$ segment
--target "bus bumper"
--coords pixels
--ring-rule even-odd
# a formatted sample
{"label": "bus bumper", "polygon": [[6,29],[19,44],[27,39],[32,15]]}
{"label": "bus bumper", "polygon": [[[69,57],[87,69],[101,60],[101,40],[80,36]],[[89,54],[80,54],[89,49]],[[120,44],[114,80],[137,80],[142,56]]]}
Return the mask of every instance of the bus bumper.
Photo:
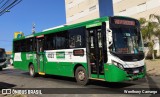
{"label": "bus bumper", "polygon": [[132,69],[127,69],[129,70],[125,69],[123,70],[114,65],[108,65],[104,66],[105,68],[105,80],[109,82],[120,82],[132,80],[135,80],[144,78],[146,74],[146,66],[138,67],[137,70],[138,68],[140,72],[139,73],[135,73],[131,72],[134,70]]}

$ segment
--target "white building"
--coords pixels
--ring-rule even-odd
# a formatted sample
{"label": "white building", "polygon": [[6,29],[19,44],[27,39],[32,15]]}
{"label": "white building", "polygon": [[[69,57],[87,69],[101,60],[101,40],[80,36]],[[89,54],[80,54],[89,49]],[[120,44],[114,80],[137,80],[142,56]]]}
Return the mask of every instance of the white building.
{"label": "white building", "polygon": [[147,18],[148,20],[149,15],[152,14],[156,14],[160,15],[160,0],[113,0],[114,10],[114,15],[119,15],[128,16],[139,19],[141,17]]}
{"label": "white building", "polygon": [[65,4],[66,16],[66,23],[68,24],[72,24],[85,21],[88,20],[89,20],[101,17],[108,16],[112,16],[113,14],[113,5],[112,0],[65,0]]}

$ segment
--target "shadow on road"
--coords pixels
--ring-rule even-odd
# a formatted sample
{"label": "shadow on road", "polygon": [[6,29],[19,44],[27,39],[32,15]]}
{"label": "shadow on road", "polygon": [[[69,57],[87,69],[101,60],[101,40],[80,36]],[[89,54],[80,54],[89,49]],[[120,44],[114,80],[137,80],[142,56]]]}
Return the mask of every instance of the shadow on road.
{"label": "shadow on road", "polygon": [[101,87],[114,88],[112,89],[116,88],[114,89],[119,88],[123,88],[135,85],[136,84],[131,83],[121,82],[111,82],[101,81],[91,80],[90,84],[89,85],[101,86]]}
{"label": "shadow on road", "polygon": [[4,70],[0,71],[0,74],[6,74],[11,73],[16,70],[8,69],[2,69]]}
{"label": "shadow on road", "polygon": [[[160,88],[159,88],[154,80],[148,75],[147,74],[146,78],[148,81],[148,83],[150,91],[155,91],[155,90],[160,92]],[[159,97],[160,97],[160,95],[160,94],[155,94],[157,95],[153,94],[149,97]],[[158,95],[159,95],[159,96],[158,96]]]}
{"label": "shadow on road", "polygon": [[10,88],[17,86],[16,85],[3,82],[0,82],[0,90]]}
{"label": "shadow on road", "polygon": [[[89,84],[86,86],[94,88],[100,87],[105,88],[114,88],[112,89],[116,88],[114,89],[118,88],[116,89],[120,88],[123,88],[135,85],[134,83],[130,83],[120,82],[115,82],[117,83],[112,82],[100,81],[94,80],[90,80]],[[38,75],[38,78],[44,80],[55,80],[53,81],[61,83],[65,84],[63,83],[70,84],[75,84],[76,85],[77,84],[75,78],[69,77],[60,76],[52,75],[46,75],[44,76]],[[26,75],[30,76],[29,75],[29,73],[27,72],[21,74]]]}

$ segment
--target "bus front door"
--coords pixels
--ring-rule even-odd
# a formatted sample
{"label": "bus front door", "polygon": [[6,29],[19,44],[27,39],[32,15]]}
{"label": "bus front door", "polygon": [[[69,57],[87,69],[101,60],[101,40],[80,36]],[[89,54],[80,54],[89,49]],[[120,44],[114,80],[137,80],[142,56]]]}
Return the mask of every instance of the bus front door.
{"label": "bus front door", "polygon": [[36,38],[37,42],[37,55],[36,53],[37,58],[38,72],[38,73],[43,75],[44,73],[44,37],[36,37],[37,39]]}
{"label": "bus front door", "polygon": [[87,30],[87,46],[88,64],[89,70],[88,70],[90,75],[88,75],[92,78],[95,78],[104,79],[104,62],[105,62],[107,58],[105,57],[107,57],[106,54],[107,53],[106,50],[106,34],[104,30],[105,30],[103,26],[97,26],[99,27],[89,28]]}

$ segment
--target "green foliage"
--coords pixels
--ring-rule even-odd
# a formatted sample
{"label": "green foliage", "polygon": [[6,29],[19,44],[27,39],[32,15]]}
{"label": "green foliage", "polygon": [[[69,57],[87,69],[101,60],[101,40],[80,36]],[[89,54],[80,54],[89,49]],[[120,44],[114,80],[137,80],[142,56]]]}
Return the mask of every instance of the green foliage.
{"label": "green foliage", "polygon": [[[147,20],[144,18],[140,18],[139,21],[141,25],[141,30],[142,36],[145,42],[148,42],[148,46],[150,50],[152,53],[153,54],[154,53],[153,46],[154,46],[153,37],[156,36],[160,39],[160,16],[159,15],[151,14],[150,13],[149,20]],[[153,58],[154,60],[154,57]]]}
{"label": "green foliage", "polygon": [[150,49],[152,52],[153,53],[154,52],[153,47],[154,43],[152,42],[148,42],[148,45]]}

